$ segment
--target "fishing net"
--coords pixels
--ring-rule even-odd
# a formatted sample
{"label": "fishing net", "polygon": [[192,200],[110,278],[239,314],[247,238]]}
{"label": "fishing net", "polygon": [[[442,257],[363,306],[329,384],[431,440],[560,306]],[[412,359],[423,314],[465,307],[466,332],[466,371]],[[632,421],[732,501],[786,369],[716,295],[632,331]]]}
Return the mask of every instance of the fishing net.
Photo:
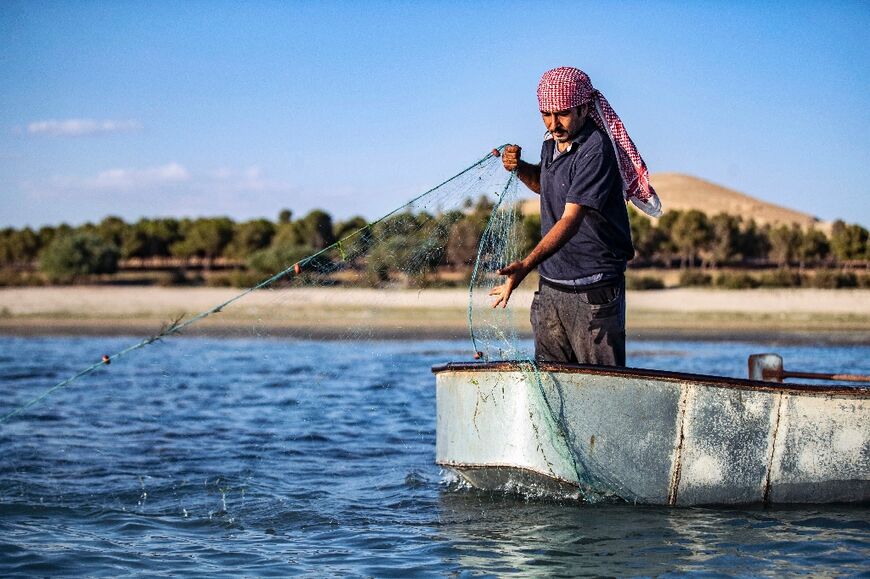
{"label": "fishing net", "polygon": [[[280,226],[271,247],[251,259],[258,270],[274,269],[274,273],[223,301],[201,311],[183,311],[169,317],[155,333],[113,354],[108,353],[25,404],[3,414],[3,422],[38,403],[55,392],[149,345],[175,336],[214,332],[239,337],[289,337],[304,339],[360,340],[381,337],[426,337],[455,335],[460,315],[467,322],[468,357],[483,360],[527,359],[531,353],[521,333],[528,334],[527,301],[518,292],[519,316],[510,308],[492,308],[489,291],[504,279],[497,270],[524,256],[537,240],[524,224],[516,177],[503,169],[497,149],[473,165],[374,221],[350,220],[337,229],[329,220],[313,214],[283,231]],[[460,289],[467,288],[467,298],[458,298]]]}
{"label": "fishing net", "polygon": [[[15,393],[5,393],[0,423],[19,450],[33,439],[15,428],[52,416],[102,429],[124,417],[121,433],[153,430],[163,437],[163,450],[149,449],[130,463],[129,471],[152,479],[150,486],[142,478],[139,507],[156,487],[160,452],[171,454],[206,479],[208,492],[222,497],[249,493],[269,479],[268,452],[281,439],[280,453],[296,453],[308,442],[321,444],[317,451],[344,457],[359,432],[392,428],[372,409],[357,417],[335,416],[337,423],[352,425],[340,436],[330,433],[316,434],[318,420],[328,417],[339,392],[349,389],[369,391],[362,399],[389,407],[402,398],[383,394],[409,378],[431,386],[430,366],[442,362],[515,360],[533,391],[532,416],[540,448],[556,449],[545,461],[570,464],[578,481],[584,457],[576,457],[555,403],[558,399],[533,360],[528,310],[536,280],[527,279],[505,308],[493,308],[490,290],[505,280],[497,270],[527,254],[539,239],[539,222],[523,213],[523,193],[514,175],[504,170],[497,149],[463,171],[371,222],[355,219],[338,225],[316,212],[300,220],[279,225],[271,245],[250,258],[251,267],[270,273],[241,291],[226,290],[224,300],[196,311],[176,312],[151,334],[111,353],[116,340],[107,343],[105,352],[82,352],[72,343],[66,365],[53,369]],[[244,468],[213,468],[203,463],[221,460],[206,448],[189,444],[191,437],[212,437],[216,450],[238,444],[239,431],[247,434]],[[162,496],[186,496],[187,471],[179,467],[162,475]],[[451,338],[432,358],[402,347],[403,341]],[[52,440],[58,457],[68,455],[69,445],[95,453],[106,452],[96,440]],[[302,404],[322,414],[298,421],[299,410],[287,410],[293,424],[275,418],[275,408]],[[212,341],[185,342],[184,336],[221,335]],[[432,408],[415,409],[426,423],[432,424]],[[161,508],[192,508],[179,497],[179,505],[166,504]],[[405,432],[396,442],[420,436],[420,432]],[[393,412],[410,413],[406,399]],[[88,396],[87,412],[82,415],[80,396]],[[431,465],[431,447],[427,445],[425,461]],[[214,427],[225,419],[233,428]],[[73,369],[81,358],[91,362]],[[130,462],[129,453],[116,459]],[[48,451],[44,444],[32,453]]]}

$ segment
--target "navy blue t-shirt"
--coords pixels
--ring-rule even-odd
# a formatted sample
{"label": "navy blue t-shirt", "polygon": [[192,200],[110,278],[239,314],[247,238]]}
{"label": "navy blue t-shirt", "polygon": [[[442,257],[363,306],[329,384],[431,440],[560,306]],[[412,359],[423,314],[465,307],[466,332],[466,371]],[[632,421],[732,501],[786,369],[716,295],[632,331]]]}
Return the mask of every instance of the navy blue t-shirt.
{"label": "navy blue t-shirt", "polygon": [[634,254],[627,211],[622,191],[622,182],[614,150],[608,136],[598,129],[592,119],[587,119],[570,149],[553,160],[555,141],[551,139],[544,141],[541,156],[541,236],[546,235],[563,214],[566,201],[583,205],[582,217],[578,232],[558,251],[539,265],[539,274],[552,281],[569,284],[600,273],[605,278],[621,276]]}

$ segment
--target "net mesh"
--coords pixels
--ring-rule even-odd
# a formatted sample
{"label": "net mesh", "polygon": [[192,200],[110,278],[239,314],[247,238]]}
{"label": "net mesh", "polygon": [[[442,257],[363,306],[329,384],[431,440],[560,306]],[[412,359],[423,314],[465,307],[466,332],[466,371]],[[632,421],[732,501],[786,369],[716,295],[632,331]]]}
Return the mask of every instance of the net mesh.
{"label": "net mesh", "polygon": [[[504,170],[497,149],[461,172],[372,222],[352,222],[337,236],[330,221],[310,216],[286,231],[279,229],[270,248],[249,260],[260,269],[275,272],[220,303],[199,312],[181,312],[153,334],[83,368],[0,417],[3,423],[64,388],[124,357],[163,339],[226,323],[230,335],[263,337],[290,335],[297,338],[358,340],[381,336],[407,335],[411,336],[444,335],[448,328],[456,328],[459,316],[465,316],[471,344],[467,356],[486,360],[529,359],[530,353],[519,333],[529,322],[513,314],[513,308],[492,308],[488,292],[501,280],[496,271],[522,256],[529,243],[529,234],[524,230],[516,177]],[[457,298],[459,289],[467,286],[467,303],[461,304]],[[452,286],[452,293],[439,291]]]}
{"label": "net mesh", "polygon": [[[575,456],[569,436],[553,405],[558,400],[534,361],[529,340],[528,304],[534,280],[526,280],[523,291],[514,292],[510,306],[493,308],[489,291],[504,280],[497,270],[525,256],[537,240],[523,213],[517,178],[503,168],[497,149],[461,172],[372,222],[357,221],[347,224],[340,233],[328,220],[314,214],[278,231],[270,248],[251,258],[252,264],[272,273],[251,286],[198,313],[183,313],[167,321],[159,331],[80,370],[2,415],[0,422],[9,421],[62,389],[143,348],[175,336],[222,324],[230,337],[263,338],[287,336],[310,341],[311,348],[297,346],[292,349],[293,366],[313,376],[321,375],[316,368],[329,365],[322,337],[352,342],[362,360],[384,355],[384,346],[371,338],[386,337],[422,338],[443,335],[464,319],[469,346],[452,361],[477,359],[482,361],[517,360],[526,383],[533,387],[532,418],[541,453],[545,446],[554,449],[554,456],[545,456],[546,463],[568,463],[579,481],[584,457]],[[154,384],[173,383],[172,377],[181,373],[148,355],[150,367],[141,369],[154,377]],[[263,364],[275,364],[276,351],[273,345],[263,348]],[[204,362],[219,374],[222,362]]]}

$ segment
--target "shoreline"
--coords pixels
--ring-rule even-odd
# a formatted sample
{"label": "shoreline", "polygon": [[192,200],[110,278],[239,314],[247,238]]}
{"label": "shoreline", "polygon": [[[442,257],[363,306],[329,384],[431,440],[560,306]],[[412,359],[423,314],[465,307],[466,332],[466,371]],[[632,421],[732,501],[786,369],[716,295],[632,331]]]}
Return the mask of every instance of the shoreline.
{"label": "shoreline", "polygon": [[[267,328],[235,323],[213,323],[206,326],[197,326],[175,335],[170,339],[203,338],[226,339],[277,339],[334,341],[365,340],[387,341],[400,340],[466,340],[470,337],[467,328],[401,328],[397,327],[367,328],[365,332],[350,334],[345,330],[327,327],[271,326]],[[667,341],[724,342],[742,342],[796,345],[865,345],[870,343],[870,330],[828,330],[774,329],[764,328],[756,330],[719,328],[705,329],[659,327],[661,328],[628,328],[628,342]],[[0,337],[30,338],[41,337],[127,337],[137,341],[153,335],[160,329],[154,322],[131,320],[108,320],[101,322],[76,320],[70,321],[31,320],[27,323],[12,325],[0,321]],[[520,339],[532,339],[531,330],[517,332]]]}
{"label": "shoreline", "polygon": [[[870,343],[870,290],[820,290],[816,289],[762,290],[673,289],[628,292],[627,332],[629,340],[677,339],[713,341],[739,340],[764,342],[862,344]],[[327,340],[350,339],[467,339],[467,289],[381,290],[350,288],[297,288],[256,292],[184,330],[182,335],[232,338],[271,337]],[[0,289],[0,336],[149,336],[157,334],[164,325],[183,314],[186,320],[242,292],[229,288],[182,288],[75,286],[65,287]],[[521,338],[532,337],[527,315],[533,292],[524,288],[516,292],[509,307],[514,329]],[[484,316],[488,301],[482,296],[474,302]]]}

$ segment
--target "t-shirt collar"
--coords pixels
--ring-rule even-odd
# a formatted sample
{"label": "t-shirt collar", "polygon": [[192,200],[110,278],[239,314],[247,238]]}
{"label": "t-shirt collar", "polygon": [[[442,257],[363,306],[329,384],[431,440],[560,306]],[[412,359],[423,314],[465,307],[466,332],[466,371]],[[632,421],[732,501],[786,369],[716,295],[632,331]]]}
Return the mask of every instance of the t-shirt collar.
{"label": "t-shirt collar", "polygon": [[[553,154],[552,160],[555,160],[559,157],[572,151],[575,144],[579,145],[587,139],[590,132],[589,126],[595,124],[590,121],[589,117],[587,117],[580,129],[574,138],[570,141],[568,146],[565,150],[560,152],[557,145],[554,141]],[[554,140],[551,133],[547,132],[545,136],[545,140]]]}

